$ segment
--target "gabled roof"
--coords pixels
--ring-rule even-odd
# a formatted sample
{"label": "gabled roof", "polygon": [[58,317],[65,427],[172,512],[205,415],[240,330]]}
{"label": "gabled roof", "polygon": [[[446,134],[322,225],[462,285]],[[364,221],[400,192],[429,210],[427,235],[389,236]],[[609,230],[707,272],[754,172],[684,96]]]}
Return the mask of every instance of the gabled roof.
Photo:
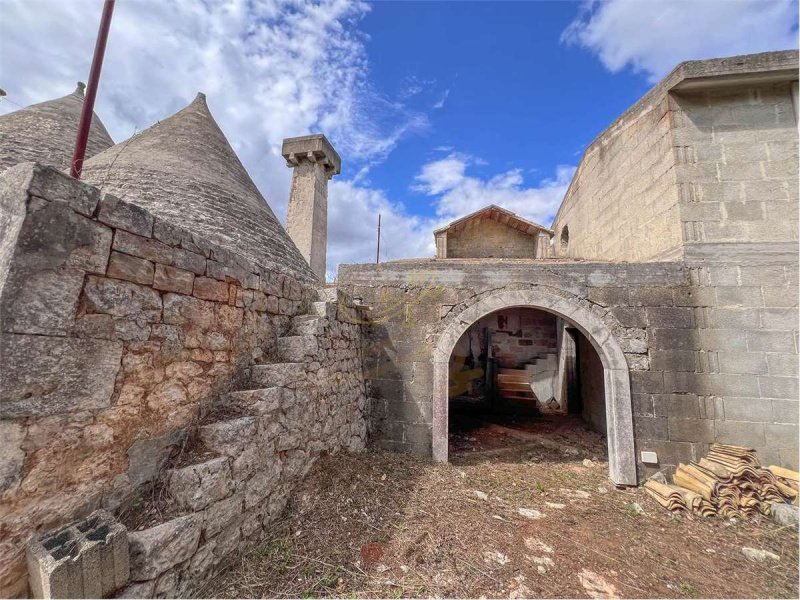
{"label": "gabled roof", "polygon": [[[67,169],[70,165],[80,120],[84,99],[82,83],[74,92],[64,97],[35,104],[0,117],[0,172],[14,165],[24,162],[37,162],[60,169]],[[100,119],[94,114],[87,143],[86,158],[91,157],[113,146],[114,143]]]}
{"label": "gabled roof", "polygon": [[314,277],[312,271],[279,222],[247,172],[208,109],[204,95],[200,92],[193,102],[179,112],[85,162],[82,175],[84,180],[131,203],[139,205],[166,221],[198,234],[204,238],[266,267],[298,276]]}
{"label": "gabled roof", "polygon": [[434,235],[446,232],[456,232],[464,228],[469,221],[479,219],[492,219],[500,223],[528,234],[533,234],[543,231],[553,235],[553,231],[537,223],[528,220],[512,212],[498,206],[492,204],[452,222],[446,226],[434,231]]}

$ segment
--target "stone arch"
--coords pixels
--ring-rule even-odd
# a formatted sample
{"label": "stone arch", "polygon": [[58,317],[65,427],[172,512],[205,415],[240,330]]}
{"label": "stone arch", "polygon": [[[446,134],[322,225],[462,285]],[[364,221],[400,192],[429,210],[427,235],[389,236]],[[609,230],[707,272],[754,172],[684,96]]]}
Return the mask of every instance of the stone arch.
{"label": "stone arch", "polygon": [[627,362],[621,347],[606,324],[577,301],[542,289],[510,290],[493,293],[467,308],[453,319],[439,337],[433,356],[433,459],[445,463],[448,459],[448,399],[449,358],[456,343],[464,332],[474,323],[485,315],[504,308],[521,307],[536,308],[564,318],[585,335],[599,355],[604,368],[604,380],[610,479],[617,485],[637,485],[629,372]]}

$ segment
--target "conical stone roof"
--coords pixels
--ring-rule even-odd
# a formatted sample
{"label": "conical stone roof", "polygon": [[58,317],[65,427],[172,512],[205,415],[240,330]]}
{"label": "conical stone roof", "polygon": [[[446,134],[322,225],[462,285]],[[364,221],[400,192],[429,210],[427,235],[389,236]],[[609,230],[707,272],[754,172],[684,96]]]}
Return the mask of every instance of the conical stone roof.
{"label": "conical stone roof", "polygon": [[[32,105],[0,117],[0,173],[14,165],[24,162],[33,161],[64,170],[69,168],[75,144],[84,98],[81,84],[74,92],[64,97]],[[115,144],[100,119],[94,114],[87,144],[86,157],[91,157],[111,147]]]}
{"label": "conical stone roof", "polygon": [[153,214],[266,267],[307,279],[314,276],[309,267],[254,184],[210,112],[203,94],[199,94],[190,105],[139,134],[103,152],[84,163],[82,178],[105,191],[148,210]]}

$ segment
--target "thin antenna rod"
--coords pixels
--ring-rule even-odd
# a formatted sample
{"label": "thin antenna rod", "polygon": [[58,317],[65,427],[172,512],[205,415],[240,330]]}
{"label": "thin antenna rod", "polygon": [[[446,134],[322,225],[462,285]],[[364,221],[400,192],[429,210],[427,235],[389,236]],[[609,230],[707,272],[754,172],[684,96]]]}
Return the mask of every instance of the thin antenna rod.
{"label": "thin antenna rod", "polygon": [[379,264],[380,260],[380,242],[381,220],[381,215],[380,212],[378,216],[377,237],[377,243],[376,260],[376,264]]}
{"label": "thin antenna rod", "polygon": [[112,16],[116,0],[105,0],[89,76],[88,88],[84,101],[71,166],[70,175],[75,178],[80,178],[93,114],[96,95]]}

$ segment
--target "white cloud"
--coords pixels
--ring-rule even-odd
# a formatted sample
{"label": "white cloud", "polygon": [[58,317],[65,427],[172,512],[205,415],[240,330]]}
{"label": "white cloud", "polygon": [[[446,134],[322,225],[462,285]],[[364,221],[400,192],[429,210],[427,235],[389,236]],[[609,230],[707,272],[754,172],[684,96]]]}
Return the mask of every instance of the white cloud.
{"label": "white cloud", "polygon": [[489,204],[495,204],[543,225],[549,227],[576,168],[568,166],[558,166],[554,177],[541,180],[536,186],[526,186],[521,169],[514,169],[500,173],[488,179],[484,179],[467,175],[467,166],[484,163],[467,155],[452,153],[448,157],[425,164],[416,178],[414,189],[436,197],[437,215],[444,221],[452,220],[480,209]]}
{"label": "white cloud", "polygon": [[[366,4],[341,0],[314,4],[291,0],[229,0],[211,3],[194,0],[139,0],[116,4],[96,109],[117,142],[184,107],[199,90],[207,93],[210,108],[261,190],[279,214],[284,214],[290,175],[279,155],[282,138],[324,130],[350,165],[384,159],[403,136],[426,127],[426,117],[385,99],[369,87],[364,35],[358,31],[358,22],[368,9]],[[25,105],[70,93],[76,80],[86,80],[101,6],[95,2],[54,2],[50,0],[4,0],[0,32],[4,87],[13,101]],[[5,112],[16,108],[9,105],[0,109]]]}
{"label": "white cloud", "polygon": [[640,0],[590,0],[584,3],[579,14],[562,35],[562,41],[584,47],[597,55],[604,66],[614,73],[627,67],[647,75],[651,82],[657,81],[681,61],[785,49],[797,48],[797,0],[662,0],[649,2]]}
{"label": "white cloud", "polygon": [[381,261],[413,257],[432,257],[435,253],[433,231],[439,221],[409,214],[401,204],[391,202],[382,191],[360,186],[352,182],[333,180],[329,186],[329,204],[328,209],[329,225],[328,234],[329,240],[336,239],[337,244],[328,244],[328,278],[332,280],[339,264],[375,262],[377,238],[377,215],[381,213]]}
{"label": "white cloud", "polygon": [[[291,175],[279,153],[282,139],[323,130],[343,157],[345,174],[366,187],[369,167],[384,160],[402,138],[428,127],[427,115],[381,95],[371,87],[365,47],[366,36],[358,30],[359,20],[370,9],[366,3],[335,0],[316,4],[299,0],[229,0],[209,2],[194,0],[136,0],[116,3],[96,109],[116,141],[120,141],[185,107],[199,90],[205,92],[213,114],[257,185],[281,219],[285,214]],[[12,100],[22,106],[71,93],[77,80],[86,80],[102,4],[96,1],[4,0],[0,36],[4,87]],[[372,239],[367,213],[353,230],[352,211],[379,208],[395,216],[387,221],[389,241],[400,228],[413,229],[415,220],[390,204],[381,193],[346,181],[333,181],[331,188],[329,248],[333,266],[341,256],[351,260],[369,260],[370,253],[363,249]],[[2,103],[0,113],[17,109]]]}

